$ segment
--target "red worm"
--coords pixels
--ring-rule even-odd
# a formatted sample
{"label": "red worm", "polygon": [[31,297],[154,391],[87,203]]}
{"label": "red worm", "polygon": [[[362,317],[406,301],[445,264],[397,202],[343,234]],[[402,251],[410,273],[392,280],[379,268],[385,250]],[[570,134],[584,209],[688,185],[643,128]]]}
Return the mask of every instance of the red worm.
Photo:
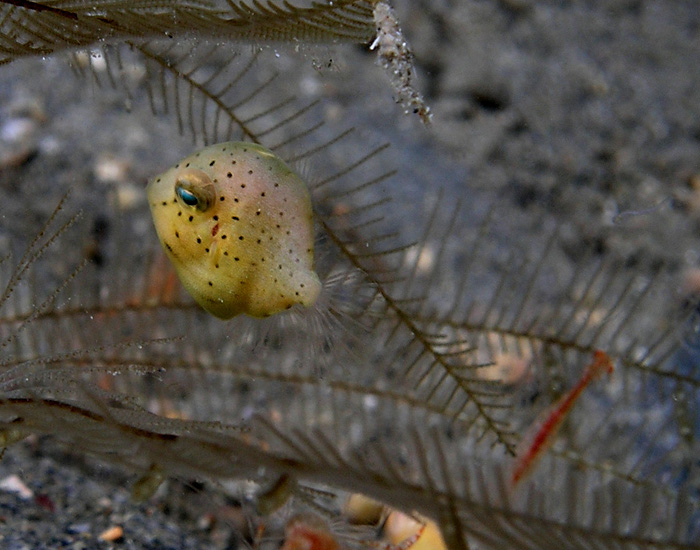
{"label": "red worm", "polygon": [[519,454],[516,460],[511,479],[511,486],[514,487],[528,475],[533,469],[538,460],[551,445],[566,417],[586,387],[593,381],[599,379],[604,373],[613,374],[613,365],[611,359],[605,352],[596,349],[592,362],[586,368],[580,379],[574,387],[554,404],[545,420],[536,432],[529,445],[523,447],[526,451]]}

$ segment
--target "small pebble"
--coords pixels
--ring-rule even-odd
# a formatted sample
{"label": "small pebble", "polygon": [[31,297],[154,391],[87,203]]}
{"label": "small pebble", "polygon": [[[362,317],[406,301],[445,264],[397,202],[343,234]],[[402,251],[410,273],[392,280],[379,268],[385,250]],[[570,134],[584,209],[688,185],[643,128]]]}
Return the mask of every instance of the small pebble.
{"label": "small pebble", "polygon": [[37,152],[36,137],[36,130],[37,124],[34,120],[27,118],[12,118],[3,123],[0,127],[0,169],[7,167],[16,167],[20,166],[29,160]]}
{"label": "small pebble", "polygon": [[404,264],[407,266],[413,266],[417,258],[417,273],[422,274],[427,274],[431,272],[435,263],[436,257],[436,247],[430,243],[421,248],[415,247],[406,252]]}
{"label": "small pebble", "polygon": [[100,534],[98,538],[104,541],[113,542],[121,540],[123,537],[123,531],[122,527],[118,526],[113,526],[104,531]]}
{"label": "small pebble", "polygon": [[2,141],[14,143],[21,143],[31,138],[35,132],[36,128],[36,122],[27,118],[12,118],[0,127],[0,138]]}
{"label": "small pebble", "polygon": [[96,161],[93,168],[96,178],[103,183],[117,183],[124,182],[127,178],[129,167],[129,163],[123,159],[117,158],[112,155],[101,155]]}
{"label": "small pebble", "polygon": [[118,208],[122,211],[130,210],[136,207],[140,204],[145,201],[145,194],[142,187],[140,188],[131,183],[125,183],[121,182],[116,188],[116,196]]}
{"label": "small pebble", "polygon": [[401,512],[394,510],[388,517],[385,523],[383,535],[394,545],[398,545],[402,548],[411,548],[411,550],[448,550],[443,538],[439,528],[434,521],[426,519],[424,524],[420,523],[413,518]]}
{"label": "small pebble", "polygon": [[91,528],[90,524],[86,522],[82,522],[80,523],[75,523],[68,526],[66,530],[68,533],[75,534],[84,534],[89,532]]}
{"label": "small pebble", "polygon": [[343,514],[351,524],[362,525],[376,525],[381,521],[381,517],[385,509],[384,504],[378,501],[359,493],[354,493],[348,497],[343,507]]}
{"label": "small pebble", "polygon": [[35,495],[18,476],[14,474],[0,480],[0,490],[2,490],[16,494],[23,499],[30,499]]}
{"label": "small pebble", "polygon": [[524,356],[514,353],[496,353],[492,359],[490,366],[483,367],[478,369],[478,374],[481,379],[508,384],[517,384],[521,383],[527,378],[531,368],[531,357],[529,353]]}

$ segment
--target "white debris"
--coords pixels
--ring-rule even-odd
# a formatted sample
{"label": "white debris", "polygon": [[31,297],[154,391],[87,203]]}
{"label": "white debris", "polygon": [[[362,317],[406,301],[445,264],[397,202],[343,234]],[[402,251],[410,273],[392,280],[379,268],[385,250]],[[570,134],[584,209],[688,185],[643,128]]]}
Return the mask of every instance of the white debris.
{"label": "white debris", "polygon": [[25,483],[16,475],[14,474],[0,480],[0,490],[10,492],[16,494],[21,498],[27,500],[33,498],[34,494],[32,490],[27,487]]}

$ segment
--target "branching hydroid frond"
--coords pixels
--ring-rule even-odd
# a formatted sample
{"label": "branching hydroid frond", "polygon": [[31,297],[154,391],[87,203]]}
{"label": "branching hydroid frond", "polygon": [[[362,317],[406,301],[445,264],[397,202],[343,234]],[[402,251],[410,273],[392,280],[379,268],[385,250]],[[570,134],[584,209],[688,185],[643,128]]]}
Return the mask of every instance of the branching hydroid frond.
{"label": "branching hydroid frond", "polygon": [[[661,483],[660,474],[687,462],[691,454],[659,450],[650,453],[642,441],[662,440],[676,430],[671,409],[652,424],[642,422],[619,446],[615,433],[645,386],[653,390],[650,379],[664,382],[664,371],[618,366],[622,388],[587,398],[542,469],[550,473],[546,493],[536,484],[526,484],[518,494],[507,490],[508,458],[480,441],[479,422],[463,413],[472,407],[470,396],[463,411],[425,394],[412,376],[402,376],[412,364],[401,360],[400,350],[410,346],[401,315],[410,318],[431,348],[417,355],[427,357],[449,340],[455,348],[444,361],[471,360],[470,334],[493,330],[492,325],[458,327],[458,306],[431,298],[442,276],[410,262],[400,278],[391,278],[387,288],[416,292],[417,301],[396,311],[377,289],[385,287],[372,270],[391,276],[393,265],[404,266],[411,247],[395,255],[401,259],[395,265],[382,254],[357,271],[352,294],[364,283],[370,293],[355,314],[374,324],[368,333],[358,326],[365,350],[329,349],[323,379],[317,376],[318,355],[303,358],[294,352],[294,325],[276,342],[259,342],[244,318],[226,324],[200,313],[183,295],[173,291],[171,279],[151,256],[132,244],[119,248],[118,258],[132,257],[129,279],[115,281],[89,266],[80,276],[103,281],[99,284],[63,284],[64,303],[31,319],[35,349],[46,349],[47,340],[65,346],[16,366],[4,378],[31,375],[28,383],[15,385],[0,403],[6,433],[51,433],[93,453],[144,472],[156,463],[166,474],[179,476],[246,477],[268,484],[281,475],[370,495],[398,508],[414,509],[437,520],[452,549],[477,540],[488,547],[510,544],[528,548],[586,548],[615,545],[633,548],[687,548],[696,534],[692,476],[675,487]],[[568,347],[557,365],[533,361],[529,371],[549,379],[559,372],[575,378],[578,356],[586,356],[585,344],[544,341],[534,332],[531,347],[545,357],[558,347]],[[504,401],[500,419],[521,434],[519,415],[533,412],[515,401],[517,384],[492,383],[474,399]],[[417,257],[444,240],[432,214],[427,231],[419,241]],[[536,257],[533,273],[546,274],[546,258],[557,250],[556,239],[549,238]],[[579,318],[594,317],[576,292],[570,306]],[[101,347],[60,335],[87,333],[106,340]],[[116,344],[110,335],[128,332],[139,336],[132,344]],[[451,213],[444,231],[461,233],[459,214]],[[492,312],[513,302],[484,297]],[[473,373],[464,387],[476,387],[481,367],[465,368]],[[424,369],[444,372],[444,365],[427,358]],[[606,466],[625,447],[628,461]],[[432,258],[448,258],[450,253],[440,243]],[[613,279],[607,284],[625,294],[626,285]],[[638,325],[630,321],[624,332],[641,334]],[[524,276],[524,284],[534,292],[541,286]],[[106,283],[112,292],[107,300],[99,290]],[[189,334],[184,340],[147,341]],[[448,322],[440,321],[440,310],[450,313]],[[681,520],[669,523],[668,515],[678,513]],[[484,254],[489,255],[489,243],[480,243]],[[629,453],[631,439],[641,442]],[[23,317],[14,312],[11,323]],[[567,308],[564,295],[558,306]],[[640,461],[655,465],[650,471]],[[527,330],[517,337],[528,340]]]}
{"label": "branching hydroid frond", "polygon": [[167,0],[155,2],[149,0],[101,1],[63,0],[43,3],[0,2],[0,64],[9,62],[19,57],[51,54],[64,50],[91,46],[99,43],[132,40],[142,41],[165,36],[179,40],[196,36],[211,39],[224,39],[230,42],[245,41],[249,43],[314,42],[369,42],[374,32],[373,14],[373,2],[369,0],[336,0],[332,2],[269,0],[262,2],[243,0],[228,0],[224,2]]}

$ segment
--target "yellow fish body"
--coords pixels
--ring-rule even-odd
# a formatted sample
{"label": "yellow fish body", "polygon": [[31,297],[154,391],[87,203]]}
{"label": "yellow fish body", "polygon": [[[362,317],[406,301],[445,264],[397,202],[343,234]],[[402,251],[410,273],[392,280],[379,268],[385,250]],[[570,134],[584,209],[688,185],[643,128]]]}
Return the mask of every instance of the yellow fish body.
{"label": "yellow fish body", "polygon": [[191,155],[148,183],[147,195],[158,237],[185,288],[205,310],[224,320],[243,313],[258,318],[271,316],[298,304],[308,307],[315,303],[322,287],[313,265],[314,228],[311,201],[307,186],[282,160],[262,146],[244,142],[226,142],[207,147]]}

